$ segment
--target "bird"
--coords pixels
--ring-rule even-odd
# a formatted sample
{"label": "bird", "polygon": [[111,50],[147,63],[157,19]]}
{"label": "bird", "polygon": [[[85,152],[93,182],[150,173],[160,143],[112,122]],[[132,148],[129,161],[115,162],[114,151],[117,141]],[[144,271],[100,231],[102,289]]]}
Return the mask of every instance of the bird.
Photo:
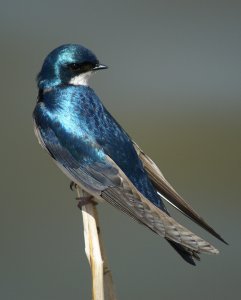
{"label": "bird", "polygon": [[222,242],[227,243],[175,190],[166,179],[158,167],[144,152],[112,116],[105,107],[95,92],[89,85],[89,79],[96,72],[107,69],[106,65],[100,63],[95,54],[84,46],[77,44],[64,44],[51,51],[47,56],[37,77],[38,95],[36,105],[33,112],[34,130],[40,144],[48,153],[57,165],[73,183],[77,185],[97,201],[109,203],[166,240],[186,262],[192,265],[196,265],[196,261],[200,260],[200,253],[216,254],[220,253],[215,247],[180,224],[171,216],[165,205],[165,201],[169,203]]}

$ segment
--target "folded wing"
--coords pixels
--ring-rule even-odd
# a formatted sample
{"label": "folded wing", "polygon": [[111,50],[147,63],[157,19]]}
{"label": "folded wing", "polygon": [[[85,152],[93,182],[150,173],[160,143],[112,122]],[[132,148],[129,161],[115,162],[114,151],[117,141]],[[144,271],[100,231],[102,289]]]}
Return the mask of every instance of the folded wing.
{"label": "folded wing", "polygon": [[226,244],[228,244],[212,227],[208,225],[206,221],[198,215],[186,201],[179,195],[165,178],[159,169],[156,165],[140,148],[135,142],[134,146],[139,157],[143,164],[144,168],[153,184],[161,197],[162,197],[175,207],[176,209],[180,210],[183,214],[187,216],[193,221],[206,230],[214,236]]}
{"label": "folded wing", "polygon": [[[41,144],[49,153],[56,162],[59,167],[65,172],[67,176],[73,180],[82,187],[96,196],[103,199],[121,210],[140,223],[146,226],[159,235],[172,242],[179,244],[196,253],[202,252],[206,253],[217,254],[219,251],[207,242],[190,231],[178,223],[172,218],[153,204],[139,192],[125,174],[119,167],[108,155],[104,155],[104,158],[96,155],[94,159],[88,159],[80,162],[72,153],[76,151],[70,143],[64,147],[58,138],[53,129],[49,128],[43,130],[36,125],[36,133]],[[139,157],[143,160],[143,154]],[[94,148],[98,150],[98,145]],[[157,174],[155,178],[159,179]],[[162,176],[162,182],[165,182]]]}

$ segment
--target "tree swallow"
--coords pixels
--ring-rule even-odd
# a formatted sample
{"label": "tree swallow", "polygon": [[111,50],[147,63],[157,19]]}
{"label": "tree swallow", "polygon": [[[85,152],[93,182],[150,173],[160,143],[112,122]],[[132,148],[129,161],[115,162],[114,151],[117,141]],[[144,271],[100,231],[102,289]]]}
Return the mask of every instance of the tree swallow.
{"label": "tree swallow", "polygon": [[37,82],[39,90],[37,103],[33,113],[35,133],[41,146],[48,152],[57,165],[71,180],[96,199],[100,201],[104,200],[122,211],[160,236],[165,238],[176,251],[188,262],[194,265],[194,258],[199,260],[199,253],[206,253],[217,254],[218,250],[209,243],[202,239],[174,220],[170,215],[164,204],[164,199],[180,211],[220,240],[226,243],[218,233],[208,225],[174,189],[165,178],[157,166],[140,148],[123,129],[105,108],[93,89],[89,87],[88,82],[93,73],[108,68],[99,62],[96,56],[89,50],[81,45],[73,44],[67,44],[54,49],[45,59],[41,70],[37,77]]}

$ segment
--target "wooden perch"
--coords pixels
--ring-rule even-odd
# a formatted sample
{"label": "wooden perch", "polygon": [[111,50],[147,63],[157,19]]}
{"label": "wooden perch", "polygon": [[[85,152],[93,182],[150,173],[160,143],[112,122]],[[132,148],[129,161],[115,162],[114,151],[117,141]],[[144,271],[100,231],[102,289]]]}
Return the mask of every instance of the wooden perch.
{"label": "wooden perch", "polygon": [[[101,234],[96,204],[89,202],[81,207],[83,218],[84,233],[85,247],[85,251],[90,265],[92,278],[92,300],[117,300],[114,290],[112,275],[108,265],[107,257],[105,253],[103,242]],[[91,195],[81,190],[77,185],[77,193],[78,197],[87,197]]]}

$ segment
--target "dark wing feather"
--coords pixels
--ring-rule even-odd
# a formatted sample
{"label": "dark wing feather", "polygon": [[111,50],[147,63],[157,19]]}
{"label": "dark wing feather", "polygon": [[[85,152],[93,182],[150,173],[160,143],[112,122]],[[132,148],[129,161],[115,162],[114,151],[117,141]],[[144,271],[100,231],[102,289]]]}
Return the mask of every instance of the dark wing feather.
{"label": "dark wing feather", "polygon": [[48,152],[55,161],[60,169],[69,177],[76,183],[81,185],[85,189],[93,194],[99,194],[103,190],[108,187],[114,186],[119,183],[120,177],[117,175],[118,171],[110,165],[99,162],[83,166],[75,159],[68,149],[62,146],[57,137],[55,133],[51,128],[45,129],[44,134],[45,135],[41,134],[41,129],[34,124],[35,132],[39,142],[44,149]]}
{"label": "dark wing feather", "polygon": [[122,186],[108,188],[101,192],[101,197],[111,204],[117,207],[139,222],[146,226],[159,235],[184,246],[196,252],[203,252],[217,254],[218,250],[205,241],[194,234],[178,223],[164,212],[159,209],[141,194],[137,190],[121,170],[119,170],[119,175],[122,180]]}
{"label": "dark wing feather", "polygon": [[169,240],[173,241],[197,252],[218,253],[218,250],[202,239],[197,236],[181,225],[168,215],[153,204],[140,193],[123,172],[108,156],[107,159],[108,162],[118,169],[118,173],[122,183],[120,186],[110,187],[101,192],[101,197],[112,205],[117,206],[123,211],[136,220],[146,226],[159,235],[164,237]]}
{"label": "dark wing feather", "polygon": [[195,222],[214,236],[223,242],[227,244],[227,242],[211,227],[207,224],[205,220],[201,218],[183,198],[179,195],[165,178],[159,169],[153,161],[140,149],[138,145],[134,143],[135,148],[137,153],[143,164],[144,168],[153,184],[161,196],[169,202],[176,208],[181,211],[184,215],[188,216],[191,220]]}
{"label": "dark wing feather", "polygon": [[208,243],[178,223],[164,212],[158,208],[142,195],[130,181],[121,169],[115,163],[110,157],[106,155],[105,163],[96,161],[90,162],[86,165],[81,165],[73,156],[68,149],[62,146],[59,141],[53,130],[49,128],[45,129],[44,136],[39,133],[39,128],[35,128],[40,142],[56,161],[58,166],[72,179],[83,188],[95,196],[103,199],[120,209],[127,214],[140,223],[146,226],[159,235],[169,240],[184,246],[192,251],[217,254],[218,250]]}

